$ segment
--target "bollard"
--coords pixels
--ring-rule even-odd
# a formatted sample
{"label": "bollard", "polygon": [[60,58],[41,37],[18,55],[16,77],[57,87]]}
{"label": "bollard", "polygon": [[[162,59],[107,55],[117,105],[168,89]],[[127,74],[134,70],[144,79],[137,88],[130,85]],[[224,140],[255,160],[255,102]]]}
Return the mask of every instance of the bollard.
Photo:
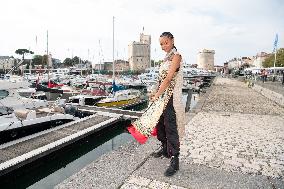
{"label": "bollard", "polygon": [[188,91],[188,94],[186,103],[185,112],[188,112],[190,109],[191,101],[193,90],[191,87]]}

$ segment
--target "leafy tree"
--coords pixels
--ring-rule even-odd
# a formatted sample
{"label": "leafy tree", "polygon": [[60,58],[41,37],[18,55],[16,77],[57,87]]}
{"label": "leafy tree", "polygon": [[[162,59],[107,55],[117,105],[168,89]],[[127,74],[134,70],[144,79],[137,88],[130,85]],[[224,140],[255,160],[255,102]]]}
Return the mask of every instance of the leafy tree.
{"label": "leafy tree", "polygon": [[18,49],[14,52],[17,54],[22,55],[22,60],[24,60],[25,53],[26,54],[34,54],[34,52],[26,49]]}
{"label": "leafy tree", "polygon": [[43,62],[43,56],[39,55],[36,55],[34,56],[32,61],[34,65],[41,65]]}
{"label": "leafy tree", "polygon": [[77,56],[75,56],[75,58],[74,56],[72,60],[73,64],[73,65],[81,63],[80,62],[80,58]]}
{"label": "leafy tree", "polygon": [[41,56],[43,55],[35,55],[33,58],[32,63],[33,61],[33,65],[44,65],[42,66],[47,65],[48,60],[48,56],[46,55]]}
{"label": "leafy tree", "polygon": [[69,67],[74,65],[72,59],[70,58],[66,58],[63,62],[63,64],[68,67]]}
{"label": "leafy tree", "polygon": [[89,62],[86,60],[82,60],[80,57],[76,56],[71,59],[72,58],[66,58],[63,62],[64,65],[67,66],[73,66],[77,64],[81,63],[85,64]]}
{"label": "leafy tree", "polygon": [[[284,48],[279,48],[281,49],[277,50],[276,59],[275,66],[278,67],[284,67]],[[270,56],[269,54],[269,58],[268,56],[263,63],[263,67],[267,68],[268,67],[272,67],[274,66],[274,62],[275,56],[276,55],[272,54]]]}
{"label": "leafy tree", "polygon": [[48,65],[48,55],[43,55],[42,62],[43,67],[44,65]]}

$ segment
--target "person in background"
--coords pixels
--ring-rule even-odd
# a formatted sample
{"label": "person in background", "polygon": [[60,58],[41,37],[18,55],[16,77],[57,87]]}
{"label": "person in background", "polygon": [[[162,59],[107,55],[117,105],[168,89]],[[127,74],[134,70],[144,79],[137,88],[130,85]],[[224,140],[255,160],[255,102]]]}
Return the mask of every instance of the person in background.
{"label": "person in background", "polygon": [[282,85],[284,85],[284,70],[282,70]]}
{"label": "person in background", "polygon": [[264,69],[263,68],[260,72],[262,82],[264,83],[265,77],[264,73]]}
{"label": "person in background", "polygon": [[265,68],[264,71],[264,81],[267,82],[268,72]]}

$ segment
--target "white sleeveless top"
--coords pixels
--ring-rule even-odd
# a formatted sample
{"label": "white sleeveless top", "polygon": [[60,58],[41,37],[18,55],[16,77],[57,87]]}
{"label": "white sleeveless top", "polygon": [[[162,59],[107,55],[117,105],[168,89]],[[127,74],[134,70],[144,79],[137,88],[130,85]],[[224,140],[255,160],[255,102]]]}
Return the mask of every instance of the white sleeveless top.
{"label": "white sleeveless top", "polygon": [[[176,113],[178,129],[179,131],[179,135],[181,138],[184,134],[185,118],[185,106],[182,101],[182,96],[183,78],[183,60],[181,60],[179,70],[176,76],[176,82],[173,93],[173,105]],[[163,70],[169,70],[169,69],[171,62],[170,60],[165,60],[160,67],[159,71],[160,73],[160,75]],[[173,51],[174,54],[176,55],[176,54],[180,55],[180,53],[176,51]]]}

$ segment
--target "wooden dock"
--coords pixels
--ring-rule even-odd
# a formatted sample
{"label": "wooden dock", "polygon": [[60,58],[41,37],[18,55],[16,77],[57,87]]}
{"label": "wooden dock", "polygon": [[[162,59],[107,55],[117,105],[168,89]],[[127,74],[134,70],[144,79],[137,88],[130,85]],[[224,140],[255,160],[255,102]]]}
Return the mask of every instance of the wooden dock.
{"label": "wooden dock", "polygon": [[107,112],[117,114],[122,114],[122,117],[125,119],[136,119],[142,115],[144,113],[141,111],[137,111],[125,110],[114,108],[109,108],[93,106],[79,106],[79,105],[75,107],[77,107],[79,111],[92,113],[95,112]]}
{"label": "wooden dock", "polygon": [[22,138],[0,145],[0,176],[12,171],[22,166],[38,159],[64,147],[89,135],[121,121],[131,119],[136,119],[143,112],[136,112],[124,110],[113,109],[94,107],[83,106],[85,107],[79,107],[78,106],[79,110],[91,113],[93,115],[47,130]]}

